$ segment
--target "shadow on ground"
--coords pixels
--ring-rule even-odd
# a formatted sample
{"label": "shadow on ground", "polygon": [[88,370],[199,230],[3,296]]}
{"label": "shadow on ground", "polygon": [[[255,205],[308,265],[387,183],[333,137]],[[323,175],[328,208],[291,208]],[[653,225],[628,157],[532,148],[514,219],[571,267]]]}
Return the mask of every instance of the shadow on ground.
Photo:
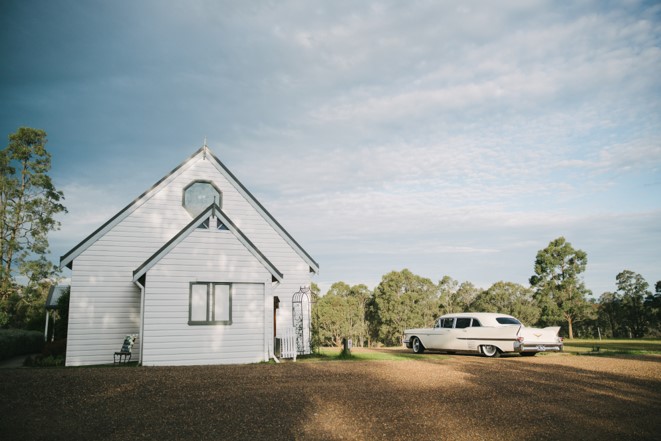
{"label": "shadow on ground", "polygon": [[634,358],[550,357],[489,359],[463,356],[439,357],[431,354],[419,360],[399,361],[293,363],[232,366],[115,369],[103,368],[9,369],[0,372],[0,431],[5,439],[19,440],[56,439],[261,439],[278,440],[307,439],[414,439],[419,440],[474,439],[656,439],[661,427],[661,374],[658,365]]}

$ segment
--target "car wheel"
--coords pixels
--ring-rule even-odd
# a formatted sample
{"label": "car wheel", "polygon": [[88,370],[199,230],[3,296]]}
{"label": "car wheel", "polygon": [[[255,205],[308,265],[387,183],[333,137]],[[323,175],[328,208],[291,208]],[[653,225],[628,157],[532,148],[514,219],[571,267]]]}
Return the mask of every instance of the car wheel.
{"label": "car wheel", "polygon": [[521,356],[525,356],[529,357],[534,356],[538,353],[536,352],[521,352],[520,354]]}
{"label": "car wheel", "polygon": [[490,345],[483,345],[482,348],[482,353],[487,357],[491,357],[496,358],[500,356],[500,352],[498,348],[496,346]]}
{"label": "car wheel", "polygon": [[420,338],[414,337],[412,341],[412,348],[414,353],[419,354],[423,353],[424,351],[424,347],[419,339]]}

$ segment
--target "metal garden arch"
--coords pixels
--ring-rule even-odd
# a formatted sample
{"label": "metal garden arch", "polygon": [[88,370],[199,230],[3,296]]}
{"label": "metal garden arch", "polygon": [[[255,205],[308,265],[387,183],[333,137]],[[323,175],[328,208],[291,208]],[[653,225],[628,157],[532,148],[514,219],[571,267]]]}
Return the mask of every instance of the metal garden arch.
{"label": "metal garden arch", "polygon": [[311,354],[311,300],[310,295],[311,291],[309,287],[302,287],[292,296],[292,319],[294,331],[296,335],[297,347],[298,354]]}

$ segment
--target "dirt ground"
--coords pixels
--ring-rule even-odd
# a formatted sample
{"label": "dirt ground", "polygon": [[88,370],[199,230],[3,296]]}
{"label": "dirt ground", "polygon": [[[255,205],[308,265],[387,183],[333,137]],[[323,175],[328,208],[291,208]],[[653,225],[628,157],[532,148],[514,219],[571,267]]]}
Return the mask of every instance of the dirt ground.
{"label": "dirt ground", "polygon": [[232,366],[108,368],[0,369],[0,438],[4,440],[204,439],[289,440],[409,440],[570,439],[591,440],[658,439],[661,432],[661,356],[599,357],[560,355],[490,359],[474,356],[427,354],[420,361],[310,362]]}

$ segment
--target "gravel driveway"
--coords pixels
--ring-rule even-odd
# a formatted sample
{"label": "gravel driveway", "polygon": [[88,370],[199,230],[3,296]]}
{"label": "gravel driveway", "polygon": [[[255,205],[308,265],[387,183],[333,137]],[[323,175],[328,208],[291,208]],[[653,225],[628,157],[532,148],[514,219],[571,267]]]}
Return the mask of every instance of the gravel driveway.
{"label": "gravel driveway", "polygon": [[279,440],[312,439],[335,440],[373,440],[594,439],[658,439],[661,432],[661,356],[633,357],[598,357],[557,355],[492,359],[473,356],[447,356],[427,354],[421,360],[397,361],[291,363],[232,366],[145,368],[0,369],[0,436],[3,440],[150,439],[222,439]]}

